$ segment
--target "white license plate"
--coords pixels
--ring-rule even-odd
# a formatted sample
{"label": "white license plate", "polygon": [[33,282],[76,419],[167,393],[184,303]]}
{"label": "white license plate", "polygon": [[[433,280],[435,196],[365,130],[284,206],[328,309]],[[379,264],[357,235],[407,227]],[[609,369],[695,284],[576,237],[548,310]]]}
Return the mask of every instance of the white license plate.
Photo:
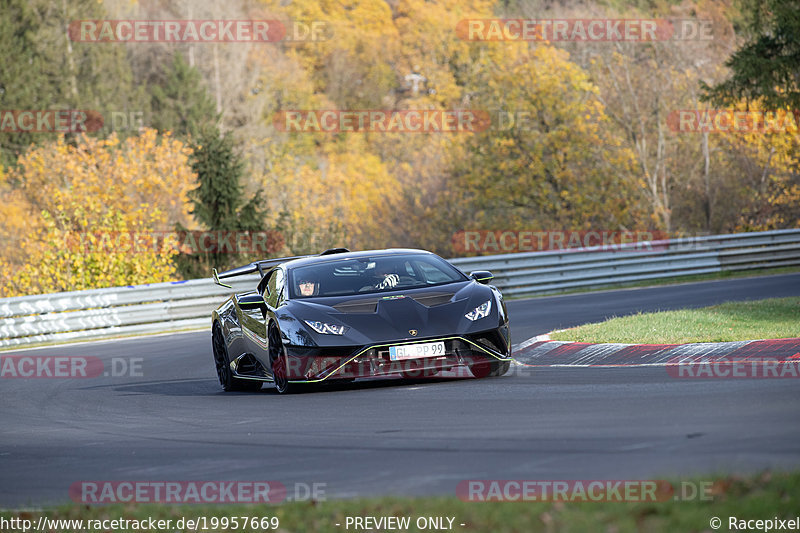
{"label": "white license plate", "polygon": [[389,348],[390,358],[393,361],[441,356],[445,355],[445,342],[438,342],[424,343],[399,346],[393,346]]}

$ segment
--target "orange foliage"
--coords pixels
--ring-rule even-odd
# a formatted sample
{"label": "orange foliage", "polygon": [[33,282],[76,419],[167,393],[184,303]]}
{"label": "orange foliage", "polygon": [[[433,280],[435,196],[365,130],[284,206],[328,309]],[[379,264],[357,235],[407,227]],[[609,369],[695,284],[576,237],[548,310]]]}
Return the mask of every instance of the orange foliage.
{"label": "orange foliage", "polygon": [[190,151],[183,143],[166,135],[159,138],[155,130],[144,130],[140,135],[121,142],[113,135],[104,141],[82,136],[75,146],[66,143],[63,137],[54,143],[34,148],[19,158],[18,167],[0,181],[0,218],[7,221],[3,228],[5,240],[0,262],[4,278],[0,288],[0,294],[7,296],[165,281],[173,278],[175,274],[172,258],[176,251],[167,247],[143,250],[132,247],[98,245],[97,239],[129,232],[143,233],[171,228],[175,223],[190,224],[187,194],[196,181],[188,162]]}

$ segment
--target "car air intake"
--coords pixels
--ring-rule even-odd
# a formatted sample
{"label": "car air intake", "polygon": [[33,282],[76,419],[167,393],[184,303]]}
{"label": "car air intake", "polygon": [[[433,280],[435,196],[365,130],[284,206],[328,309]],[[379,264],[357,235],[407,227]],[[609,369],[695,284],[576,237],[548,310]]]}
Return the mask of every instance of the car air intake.
{"label": "car air intake", "polygon": [[433,293],[425,293],[409,295],[409,296],[419,303],[428,307],[432,307],[448,303],[452,298],[454,293],[449,293],[435,292]]}
{"label": "car air intake", "polygon": [[342,313],[376,313],[378,298],[369,298],[371,299],[366,299],[344,302],[333,306],[333,308]]}

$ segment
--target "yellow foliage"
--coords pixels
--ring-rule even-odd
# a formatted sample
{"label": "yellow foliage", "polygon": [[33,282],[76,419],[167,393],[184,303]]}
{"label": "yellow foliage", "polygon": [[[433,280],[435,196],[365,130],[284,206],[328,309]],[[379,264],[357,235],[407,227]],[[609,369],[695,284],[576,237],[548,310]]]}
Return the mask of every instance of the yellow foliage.
{"label": "yellow foliage", "polygon": [[175,273],[172,258],[177,251],[166,247],[125,246],[125,236],[152,236],[153,232],[169,230],[177,223],[190,225],[188,194],[196,181],[188,162],[190,151],[183,143],[166,135],[159,138],[155,130],[143,130],[140,135],[121,142],[113,135],[105,140],[81,137],[75,146],[66,143],[63,137],[51,144],[34,148],[20,157],[17,168],[0,184],[0,215],[7,221],[3,227],[5,242],[16,243],[14,249],[6,245],[0,257],[4,278],[0,290],[3,296],[84,289],[171,280]]}
{"label": "yellow foliage", "polygon": [[750,208],[741,213],[738,227],[738,231],[757,231],[800,226],[800,183],[797,179],[797,170],[800,165],[800,130],[796,115],[791,110],[763,113],[757,102],[746,104],[742,102],[735,109],[739,111],[748,111],[748,116],[758,118],[748,120],[748,126],[741,131],[732,131],[720,134],[728,152],[749,161],[753,171],[751,196],[755,200]]}
{"label": "yellow foliage", "polygon": [[287,234],[287,253],[307,253],[338,245],[356,249],[367,247],[387,233],[387,224],[400,196],[400,187],[379,157],[365,150],[363,137],[352,137],[345,148],[338,149],[328,146],[326,152],[309,158],[293,167],[278,168],[263,178],[268,189],[278,192],[269,198],[273,202],[270,211],[276,217],[284,208],[284,219],[280,222]]}
{"label": "yellow foliage", "polygon": [[454,230],[473,228],[521,229],[560,228],[580,229],[624,227],[640,216],[633,166],[633,154],[624,146],[620,135],[611,127],[603,105],[597,96],[598,90],[584,70],[570,60],[567,52],[546,44],[539,44],[530,48],[514,43],[493,43],[476,63],[475,99],[478,105],[498,109],[493,131],[475,136],[470,148],[471,158],[464,164],[458,183],[462,192],[453,192],[446,202],[458,206],[463,213],[477,207],[485,208],[461,219],[463,226]]}

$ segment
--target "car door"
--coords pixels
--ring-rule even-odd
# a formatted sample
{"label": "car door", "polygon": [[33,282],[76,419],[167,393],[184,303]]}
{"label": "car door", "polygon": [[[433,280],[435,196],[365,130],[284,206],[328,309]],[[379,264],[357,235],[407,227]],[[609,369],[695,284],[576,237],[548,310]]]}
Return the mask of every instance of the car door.
{"label": "car door", "polygon": [[[268,359],[267,355],[266,324],[268,313],[265,313],[264,309],[256,308],[245,308],[241,310],[241,324],[246,341],[247,351],[259,360],[263,365]],[[270,277],[266,284],[267,288],[273,281],[275,269],[265,275]],[[265,288],[264,294],[260,295],[264,300],[268,289]],[[259,293],[248,293],[250,298]]]}

